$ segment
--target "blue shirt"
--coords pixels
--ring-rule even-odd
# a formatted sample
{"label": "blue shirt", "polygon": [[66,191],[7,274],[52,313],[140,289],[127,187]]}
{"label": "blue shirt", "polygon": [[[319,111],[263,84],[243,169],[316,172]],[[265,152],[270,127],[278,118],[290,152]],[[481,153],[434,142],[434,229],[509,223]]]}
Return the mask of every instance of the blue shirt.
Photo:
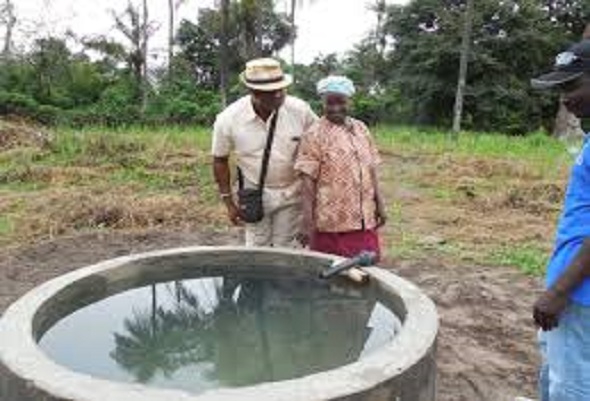
{"label": "blue shirt", "polygon": [[[564,209],[558,225],[555,247],[553,254],[547,268],[546,284],[548,288],[554,284],[574,260],[585,239],[590,237],[590,141],[587,135],[582,149],[572,169],[564,204]],[[586,279],[582,285],[571,294],[571,298],[574,302],[586,306],[590,306],[590,279]]]}

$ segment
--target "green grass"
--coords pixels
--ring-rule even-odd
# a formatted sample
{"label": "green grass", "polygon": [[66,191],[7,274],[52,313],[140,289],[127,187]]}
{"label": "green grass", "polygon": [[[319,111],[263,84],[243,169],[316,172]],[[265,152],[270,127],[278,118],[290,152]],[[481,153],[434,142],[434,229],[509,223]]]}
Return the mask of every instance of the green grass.
{"label": "green grass", "polygon": [[574,159],[567,151],[565,143],[541,133],[534,133],[527,136],[514,137],[500,134],[478,133],[462,133],[457,138],[446,132],[413,128],[406,128],[376,127],[373,131],[380,149],[402,153],[451,154],[455,156],[470,157],[497,158],[512,160],[525,161],[533,164],[540,169],[543,174],[548,176],[556,172],[556,165],[570,164]]}
{"label": "green grass", "polygon": [[[210,128],[196,127],[124,128],[89,127],[82,129],[56,129],[49,145],[14,148],[0,152],[0,194],[20,199],[28,205],[37,205],[34,199],[41,199],[55,189],[70,194],[96,188],[108,188],[108,192],[122,191],[143,196],[178,196],[206,210],[215,210],[219,204],[216,186],[212,176],[209,152],[211,137]],[[523,168],[526,174],[515,179],[532,180],[524,184],[547,180],[560,184],[563,174],[561,167],[571,164],[572,159],[561,142],[541,134],[535,134],[525,137],[468,133],[462,134],[455,140],[445,132],[399,127],[377,127],[372,130],[381,149],[410,158],[394,159],[387,168],[383,183],[390,189],[399,185],[408,192],[417,192],[420,207],[436,206],[440,209],[461,207],[465,197],[457,188],[461,181],[446,181],[447,174],[453,175],[455,166],[464,168],[452,178],[469,178],[478,199],[505,188],[509,180],[514,178],[512,172]],[[492,242],[480,255],[470,251],[470,247],[449,237],[444,244],[425,246],[421,240],[430,234],[428,225],[415,229],[411,205],[401,200],[389,205],[391,244],[390,255],[402,258],[416,258],[439,255],[460,260],[466,255],[476,263],[486,262],[517,267],[530,274],[541,273],[547,254],[536,244],[502,248],[499,238]],[[0,237],[16,236],[21,228],[12,222],[26,219],[27,208],[10,211],[5,204],[1,209]],[[517,162],[512,169],[495,168],[492,162],[488,173],[478,176],[479,161],[506,163]],[[487,249],[497,249],[488,255]]]}
{"label": "green grass", "polygon": [[[151,174],[144,173],[149,165],[158,164],[162,159],[163,155],[184,153],[193,154],[197,152],[208,159],[211,138],[210,129],[199,127],[139,128],[114,129],[101,127],[91,127],[79,130],[67,128],[57,130],[54,139],[48,149],[16,149],[8,152],[0,153],[0,185],[2,185],[2,177],[8,177],[3,181],[22,181],[17,177],[27,176],[21,172],[32,166],[59,166],[63,167],[82,166],[112,166],[133,170],[132,173],[119,173],[112,175],[115,181],[131,179],[146,182],[148,186],[162,186]],[[493,158],[507,158],[530,161],[548,167],[543,169],[548,174],[556,170],[555,166],[570,162],[571,158],[561,142],[541,134],[535,134],[525,137],[510,137],[502,135],[480,134],[461,134],[455,142],[447,133],[440,131],[422,131],[410,128],[377,127],[373,130],[381,149],[397,152],[412,153],[452,154],[462,156],[477,156]],[[442,188],[437,195],[441,198],[448,197]],[[196,165],[193,170],[201,170],[201,165]],[[199,176],[205,176],[200,171]]]}
{"label": "green grass", "polygon": [[[24,206],[24,202],[22,200],[13,198],[11,201],[7,202],[5,206],[0,214],[0,244],[8,241],[14,233],[16,229],[15,218],[21,214]],[[0,197],[3,197],[6,193],[0,192]],[[7,192],[6,195],[10,195]]]}
{"label": "green grass", "polygon": [[219,198],[218,194],[217,185],[212,174],[210,165],[201,164],[197,166],[195,171],[196,175],[194,179],[198,188],[200,198],[204,201],[211,205],[215,204],[219,202]]}
{"label": "green grass", "polygon": [[173,189],[177,187],[176,182],[171,178],[161,173],[149,171],[141,167],[135,167],[128,169],[119,169],[112,173],[108,179],[108,181],[116,184],[141,184],[145,189],[154,190],[160,190]]}
{"label": "green grass", "polygon": [[[572,159],[563,143],[542,133],[536,133],[526,136],[516,137],[499,134],[477,133],[463,133],[455,139],[446,132],[413,128],[379,126],[372,130],[380,147],[386,150],[434,153],[450,153],[459,155],[510,158],[525,160],[542,160],[552,162]],[[167,128],[133,128],[117,129],[94,127],[77,130],[67,128],[59,130],[52,148],[53,159],[67,162],[85,157],[103,159],[116,158],[126,153],[143,153],[156,157],[161,152],[173,150],[178,151],[196,149],[208,152],[210,147],[211,129],[202,127],[173,127]]]}
{"label": "green grass", "polygon": [[[68,128],[57,130],[51,143],[46,149],[28,148],[14,149],[0,153],[0,188],[5,190],[26,191],[43,188],[47,186],[39,173],[42,169],[61,168],[108,168],[113,171],[103,178],[115,184],[135,183],[144,186],[148,189],[168,189],[196,185],[196,175],[205,176],[201,170],[205,167],[210,171],[207,163],[210,135],[207,129],[186,127],[113,129],[97,127],[92,127],[79,130]],[[177,164],[169,167],[161,165],[168,157],[176,157],[181,159]]]}
{"label": "green grass", "polygon": [[196,150],[194,149],[205,150],[209,148],[210,136],[208,129],[197,127],[137,128],[116,129],[97,127],[92,127],[78,130],[68,128],[60,129],[51,146],[51,153],[48,159],[57,164],[66,164],[74,162],[97,163],[114,163],[125,164],[132,156],[143,155],[149,160],[156,160],[162,154],[168,152],[178,152]]}
{"label": "green grass", "polygon": [[501,134],[479,133],[462,133],[455,138],[447,132],[412,128],[393,128],[380,126],[373,130],[379,144],[389,149],[408,149],[430,151],[438,153],[450,152],[469,155],[505,157],[514,157],[530,159],[541,155],[552,158],[560,158],[567,153],[563,143],[542,133],[535,133],[525,136],[508,136]]}
{"label": "green grass", "polygon": [[8,216],[0,216],[0,238],[7,236],[11,234],[14,228],[13,223],[10,217]]}
{"label": "green grass", "polygon": [[397,235],[394,245],[390,248],[387,254],[388,258],[389,257],[404,259],[414,259],[419,257],[424,256],[422,252],[422,248],[419,243],[418,238],[413,234],[409,232],[404,231]]}
{"label": "green grass", "polygon": [[544,273],[549,254],[543,249],[537,245],[533,244],[524,244],[520,245],[504,246],[493,251],[489,256],[488,262],[492,264],[517,268],[528,275],[539,276]]}
{"label": "green grass", "polygon": [[431,190],[434,197],[437,199],[441,201],[450,201],[457,198],[458,196],[457,191],[447,187],[436,187]]}

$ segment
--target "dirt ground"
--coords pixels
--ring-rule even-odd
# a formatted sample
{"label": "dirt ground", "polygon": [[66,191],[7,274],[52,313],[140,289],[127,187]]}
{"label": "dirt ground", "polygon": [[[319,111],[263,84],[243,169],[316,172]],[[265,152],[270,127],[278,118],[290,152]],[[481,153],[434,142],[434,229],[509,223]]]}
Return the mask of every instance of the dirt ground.
{"label": "dirt ground", "polygon": [[[384,265],[422,287],[436,301],[442,322],[439,340],[439,401],[512,401],[516,395],[534,397],[538,356],[530,309],[541,282],[514,267],[499,267],[504,262],[522,262],[536,273],[542,270],[543,261],[537,262],[537,255],[549,255],[555,222],[563,194],[565,175],[563,171],[549,178],[533,164],[518,160],[506,160],[449,154],[405,154],[390,152],[385,155],[382,177],[390,212],[389,223],[383,233],[384,253],[389,256]],[[56,192],[18,192],[0,199],[7,203],[19,201],[27,207],[22,214],[27,220],[15,225],[25,233],[11,242],[10,248],[0,247],[0,313],[26,291],[51,278],[80,267],[114,257],[151,250],[192,245],[219,245],[240,243],[240,233],[235,230],[204,228],[218,212],[220,219],[214,227],[223,227],[223,211],[209,204],[197,204],[196,190],[170,197],[133,198],[134,188],[108,191],[109,200],[70,184]],[[498,250],[509,256],[497,261]],[[50,234],[56,239],[44,240]]]}
{"label": "dirt ground", "polygon": [[[512,269],[492,267],[453,267],[435,260],[416,262],[391,262],[393,270],[421,286],[436,301],[442,320],[438,357],[440,373],[439,380],[439,401],[509,401],[516,395],[533,395],[534,391],[537,354],[534,343],[535,334],[529,316],[529,310],[538,283]],[[4,310],[8,305],[34,286],[58,275],[79,267],[113,257],[150,250],[191,245],[234,244],[239,241],[239,234],[233,231],[221,232],[153,232],[90,234],[56,240],[5,252],[0,257],[0,310]]]}

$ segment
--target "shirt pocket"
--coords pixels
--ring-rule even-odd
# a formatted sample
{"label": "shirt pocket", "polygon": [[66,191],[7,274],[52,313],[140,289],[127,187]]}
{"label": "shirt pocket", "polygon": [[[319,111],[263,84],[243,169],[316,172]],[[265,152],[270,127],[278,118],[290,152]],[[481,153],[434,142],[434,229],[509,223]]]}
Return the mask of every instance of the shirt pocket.
{"label": "shirt pocket", "polygon": [[291,133],[290,132],[286,139],[287,141],[286,145],[287,149],[287,152],[290,156],[293,161],[296,159],[299,148],[301,141],[301,134]]}

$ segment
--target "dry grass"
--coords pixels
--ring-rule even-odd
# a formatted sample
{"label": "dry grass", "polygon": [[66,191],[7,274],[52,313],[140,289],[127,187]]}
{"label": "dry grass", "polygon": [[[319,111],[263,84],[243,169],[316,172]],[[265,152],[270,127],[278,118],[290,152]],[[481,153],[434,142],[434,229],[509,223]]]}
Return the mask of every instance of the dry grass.
{"label": "dry grass", "polygon": [[197,228],[222,222],[223,216],[217,208],[199,204],[196,197],[178,195],[154,194],[149,196],[141,195],[130,189],[117,188],[114,192],[106,188],[102,190],[97,188],[92,190],[68,189],[51,190],[28,197],[4,197],[0,205],[0,212],[8,214],[16,209],[11,223],[17,228],[11,237],[11,241],[26,242],[51,238],[91,230],[122,230],[160,228]]}
{"label": "dry grass", "polygon": [[50,145],[52,138],[51,134],[47,131],[40,127],[33,126],[24,122],[8,122],[0,120],[0,150],[4,151],[15,148],[31,146],[45,148]]}
{"label": "dry grass", "polygon": [[[391,257],[407,259],[433,259],[452,263],[497,264],[515,265],[530,273],[539,273],[551,248],[555,223],[561,206],[570,158],[559,142],[537,135],[525,138],[512,138],[488,135],[466,135],[451,143],[443,133],[428,133],[411,130],[377,129],[377,136],[385,161],[382,171],[383,186],[389,199],[390,223],[385,231],[386,246]],[[91,230],[120,230],[160,228],[201,228],[205,226],[225,224],[223,209],[217,200],[208,153],[209,135],[205,130],[186,128],[163,128],[155,131],[138,129],[115,131],[98,128],[82,130],[61,130],[54,135],[44,134],[45,140],[37,140],[37,128],[1,123],[0,131],[0,180],[0,244],[7,246]]]}
{"label": "dry grass", "polygon": [[[196,145],[189,133],[183,131],[158,135],[152,135],[144,131],[116,132],[101,130],[58,132],[48,143],[23,140],[30,137],[25,126],[3,123],[15,140],[8,141],[0,152],[0,245],[9,246],[93,230],[179,229],[211,227],[224,222],[223,210],[215,200],[215,190],[212,184],[208,152]],[[12,134],[22,129],[21,134]]]}
{"label": "dry grass", "polygon": [[545,161],[539,163],[535,160],[466,155],[449,153],[434,154],[404,150],[403,158],[394,152],[387,159],[387,168],[382,176],[390,199],[396,200],[396,206],[390,211],[392,223],[387,230],[386,240],[393,256],[400,258],[437,259],[451,263],[502,264],[514,265],[529,273],[536,274],[542,271],[552,246],[555,224],[559,214],[566,184],[569,160],[566,156],[556,161],[552,172],[547,175]]}

